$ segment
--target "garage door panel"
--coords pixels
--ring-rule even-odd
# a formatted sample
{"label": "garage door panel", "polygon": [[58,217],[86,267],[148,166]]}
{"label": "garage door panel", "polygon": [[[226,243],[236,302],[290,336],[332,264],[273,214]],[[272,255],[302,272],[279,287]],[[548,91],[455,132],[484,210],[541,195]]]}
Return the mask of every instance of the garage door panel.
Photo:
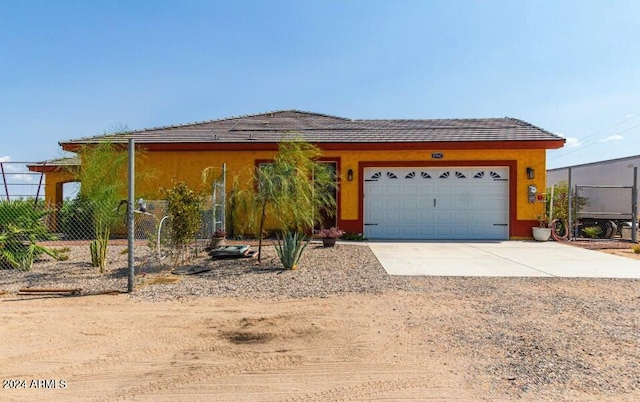
{"label": "garage door panel", "polygon": [[404,222],[413,223],[417,221],[418,219],[418,212],[416,211],[403,211],[402,214],[402,221]]}
{"label": "garage door panel", "polygon": [[400,198],[387,198],[385,201],[384,205],[386,209],[394,209],[396,210],[401,208],[402,204],[402,199]]}
{"label": "garage door panel", "polygon": [[398,238],[401,236],[402,232],[402,227],[398,225],[389,225],[385,226],[385,234],[393,238]]}
{"label": "garage door panel", "polygon": [[429,183],[420,182],[416,184],[417,186],[417,193],[422,196],[431,196],[435,194],[436,192],[435,187],[433,184]]}
{"label": "garage door panel", "polygon": [[469,213],[468,221],[470,225],[480,225],[489,220],[486,211],[477,211],[470,214]]}
{"label": "garage door panel", "polygon": [[417,209],[418,205],[418,200],[414,198],[406,198],[402,200],[403,209]]}
{"label": "garage door panel", "polygon": [[498,195],[498,196],[503,194],[504,184],[506,182],[492,182],[494,183],[489,183],[486,185],[482,187],[483,192],[488,195]]}
{"label": "garage door panel", "polygon": [[402,211],[397,209],[395,210],[388,210],[384,212],[384,218],[385,222],[396,222],[400,221],[402,212]]}
{"label": "garage door panel", "polygon": [[385,215],[383,210],[378,210],[376,211],[370,211],[368,215],[369,215],[369,218],[368,219],[375,222],[381,222],[385,220]]}
{"label": "garage door panel", "polygon": [[417,228],[417,232],[418,238],[422,239],[427,238],[434,238],[435,234],[435,231],[433,226],[418,226]]}
{"label": "garage door panel", "polygon": [[366,184],[367,190],[367,194],[371,196],[376,196],[383,195],[384,193],[384,186],[378,183],[372,184],[370,182]]}
{"label": "garage door panel", "polygon": [[456,225],[458,226],[453,226],[452,234],[458,238],[466,238],[471,235],[470,234],[470,227],[466,225]]}
{"label": "garage door panel", "polygon": [[468,198],[456,198],[452,200],[452,208],[459,211],[462,210],[468,210],[471,202],[472,200]]}
{"label": "garage door panel", "polygon": [[416,238],[418,234],[418,228],[415,226],[403,226],[402,229],[402,234],[403,238]]}
{"label": "garage door panel", "polygon": [[384,238],[385,236],[382,226],[376,226],[370,225],[372,226],[365,226],[365,230],[367,234],[367,237],[372,239],[379,238]]}
{"label": "garage door panel", "polygon": [[449,198],[438,197],[437,199],[435,208],[438,210],[448,210],[452,209],[452,206],[453,200]]}
{"label": "garage door panel", "polygon": [[439,197],[444,197],[448,196],[452,194],[452,190],[451,185],[447,184],[437,184],[435,189],[436,193]]}
{"label": "garage door panel", "polygon": [[384,208],[384,198],[380,197],[370,196],[366,198],[365,204],[368,210],[380,210]]}
{"label": "garage door panel", "polygon": [[431,210],[426,211],[424,210],[419,210],[418,213],[418,220],[422,223],[430,223],[434,221],[435,217],[434,212]]}
{"label": "garage door panel", "polygon": [[445,224],[450,225],[452,221],[452,212],[448,210],[440,210],[436,211],[436,219],[435,223],[439,225]]}
{"label": "garage door panel", "polygon": [[494,223],[495,224],[502,224],[507,223],[508,216],[504,216],[506,215],[502,212],[504,211],[487,211],[486,214],[486,221],[490,221]]}
{"label": "garage door panel", "polygon": [[472,194],[471,193],[469,188],[470,187],[459,185],[463,183],[459,183],[459,182],[455,184],[459,184],[457,186],[453,187],[451,192],[453,196],[459,197],[463,196],[468,197]]}
{"label": "garage door panel", "polygon": [[452,218],[452,223],[457,226],[465,226],[468,224],[469,220],[469,215],[468,211],[456,211],[451,214]]}
{"label": "garage door panel", "polygon": [[394,185],[387,185],[384,187],[384,191],[385,195],[400,195],[401,193],[401,186],[396,184],[392,184]]}
{"label": "garage door panel", "polygon": [[402,193],[406,196],[416,196],[417,194],[417,188],[415,185],[411,184],[412,185],[402,185]]}
{"label": "garage door panel", "polygon": [[452,238],[452,234],[453,228],[450,226],[436,226],[436,236],[440,237],[441,238]]}
{"label": "garage door panel", "polygon": [[365,169],[365,179],[375,181],[365,181],[364,186],[365,193],[364,212],[365,223],[374,223],[378,226],[365,225],[365,235],[369,238],[410,239],[507,239],[509,230],[507,225],[509,220],[509,197],[508,168],[492,167],[457,167],[435,169],[427,168],[383,168]]}

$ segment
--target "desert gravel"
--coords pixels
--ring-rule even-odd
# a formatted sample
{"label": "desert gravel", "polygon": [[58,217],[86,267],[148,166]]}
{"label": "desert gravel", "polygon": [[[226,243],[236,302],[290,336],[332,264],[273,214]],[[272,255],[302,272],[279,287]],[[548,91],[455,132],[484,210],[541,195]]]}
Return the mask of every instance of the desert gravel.
{"label": "desert gravel", "polygon": [[[398,327],[411,328],[428,326],[439,334],[439,340],[452,354],[468,360],[470,381],[488,381],[487,387],[507,399],[524,398],[554,400],[574,400],[576,396],[593,395],[594,399],[633,400],[640,395],[640,280],[541,278],[394,277],[387,275],[366,244],[339,244],[330,249],[313,242],[305,252],[296,271],[282,271],[272,245],[264,247],[262,264],[258,264],[255,258],[234,260],[212,260],[203,254],[189,263],[210,267],[211,271],[197,275],[181,276],[178,283],[152,284],[159,278],[172,277],[170,266],[158,262],[144,246],[137,247],[137,287],[131,298],[140,301],[192,300],[200,297],[264,299],[288,299],[321,298],[356,293],[368,297],[391,292],[406,295],[428,295],[434,303],[454,310],[456,319],[444,317],[426,320],[420,310],[413,311],[411,303],[399,303],[397,308],[406,310],[408,319]],[[125,246],[115,245],[110,248],[110,263],[106,273],[101,274],[88,263],[85,246],[72,246],[69,260],[61,262],[45,261],[36,263],[32,272],[0,270],[0,289],[7,297],[26,287],[81,288],[83,294],[94,294],[114,290],[125,291],[127,278]]]}

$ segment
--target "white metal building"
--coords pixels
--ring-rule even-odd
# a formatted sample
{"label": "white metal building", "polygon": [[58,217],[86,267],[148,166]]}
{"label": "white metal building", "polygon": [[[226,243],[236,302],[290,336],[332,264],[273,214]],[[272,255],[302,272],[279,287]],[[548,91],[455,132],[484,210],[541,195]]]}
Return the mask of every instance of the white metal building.
{"label": "white metal building", "polygon": [[546,180],[547,188],[563,180],[568,181],[568,172],[570,167],[572,174],[572,185],[592,185],[633,186],[633,167],[640,167],[640,155],[632,156],[595,162],[552,169],[547,170]]}

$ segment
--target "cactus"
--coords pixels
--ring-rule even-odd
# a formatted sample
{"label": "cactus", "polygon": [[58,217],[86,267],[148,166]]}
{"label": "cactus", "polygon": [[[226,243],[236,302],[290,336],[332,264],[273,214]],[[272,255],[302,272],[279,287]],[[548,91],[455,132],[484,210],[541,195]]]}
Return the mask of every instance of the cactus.
{"label": "cactus", "polygon": [[105,268],[106,263],[107,251],[107,242],[103,239],[95,239],[90,244],[90,249],[92,264],[92,266],[100,268],[100,272],[103,273]]}

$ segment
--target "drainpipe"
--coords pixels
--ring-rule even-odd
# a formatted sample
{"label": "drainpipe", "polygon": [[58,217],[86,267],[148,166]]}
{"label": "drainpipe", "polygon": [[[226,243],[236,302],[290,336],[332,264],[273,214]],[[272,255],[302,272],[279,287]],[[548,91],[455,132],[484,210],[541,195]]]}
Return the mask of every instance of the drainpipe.
{"label": "drainpipe", "polygon": [[638,200],[637,176],[638,168],[634,166],[633,175],[632,201],[632,227],[631,238],[634,243],[638,242],[637,236],[638,206],[637,204]]}

